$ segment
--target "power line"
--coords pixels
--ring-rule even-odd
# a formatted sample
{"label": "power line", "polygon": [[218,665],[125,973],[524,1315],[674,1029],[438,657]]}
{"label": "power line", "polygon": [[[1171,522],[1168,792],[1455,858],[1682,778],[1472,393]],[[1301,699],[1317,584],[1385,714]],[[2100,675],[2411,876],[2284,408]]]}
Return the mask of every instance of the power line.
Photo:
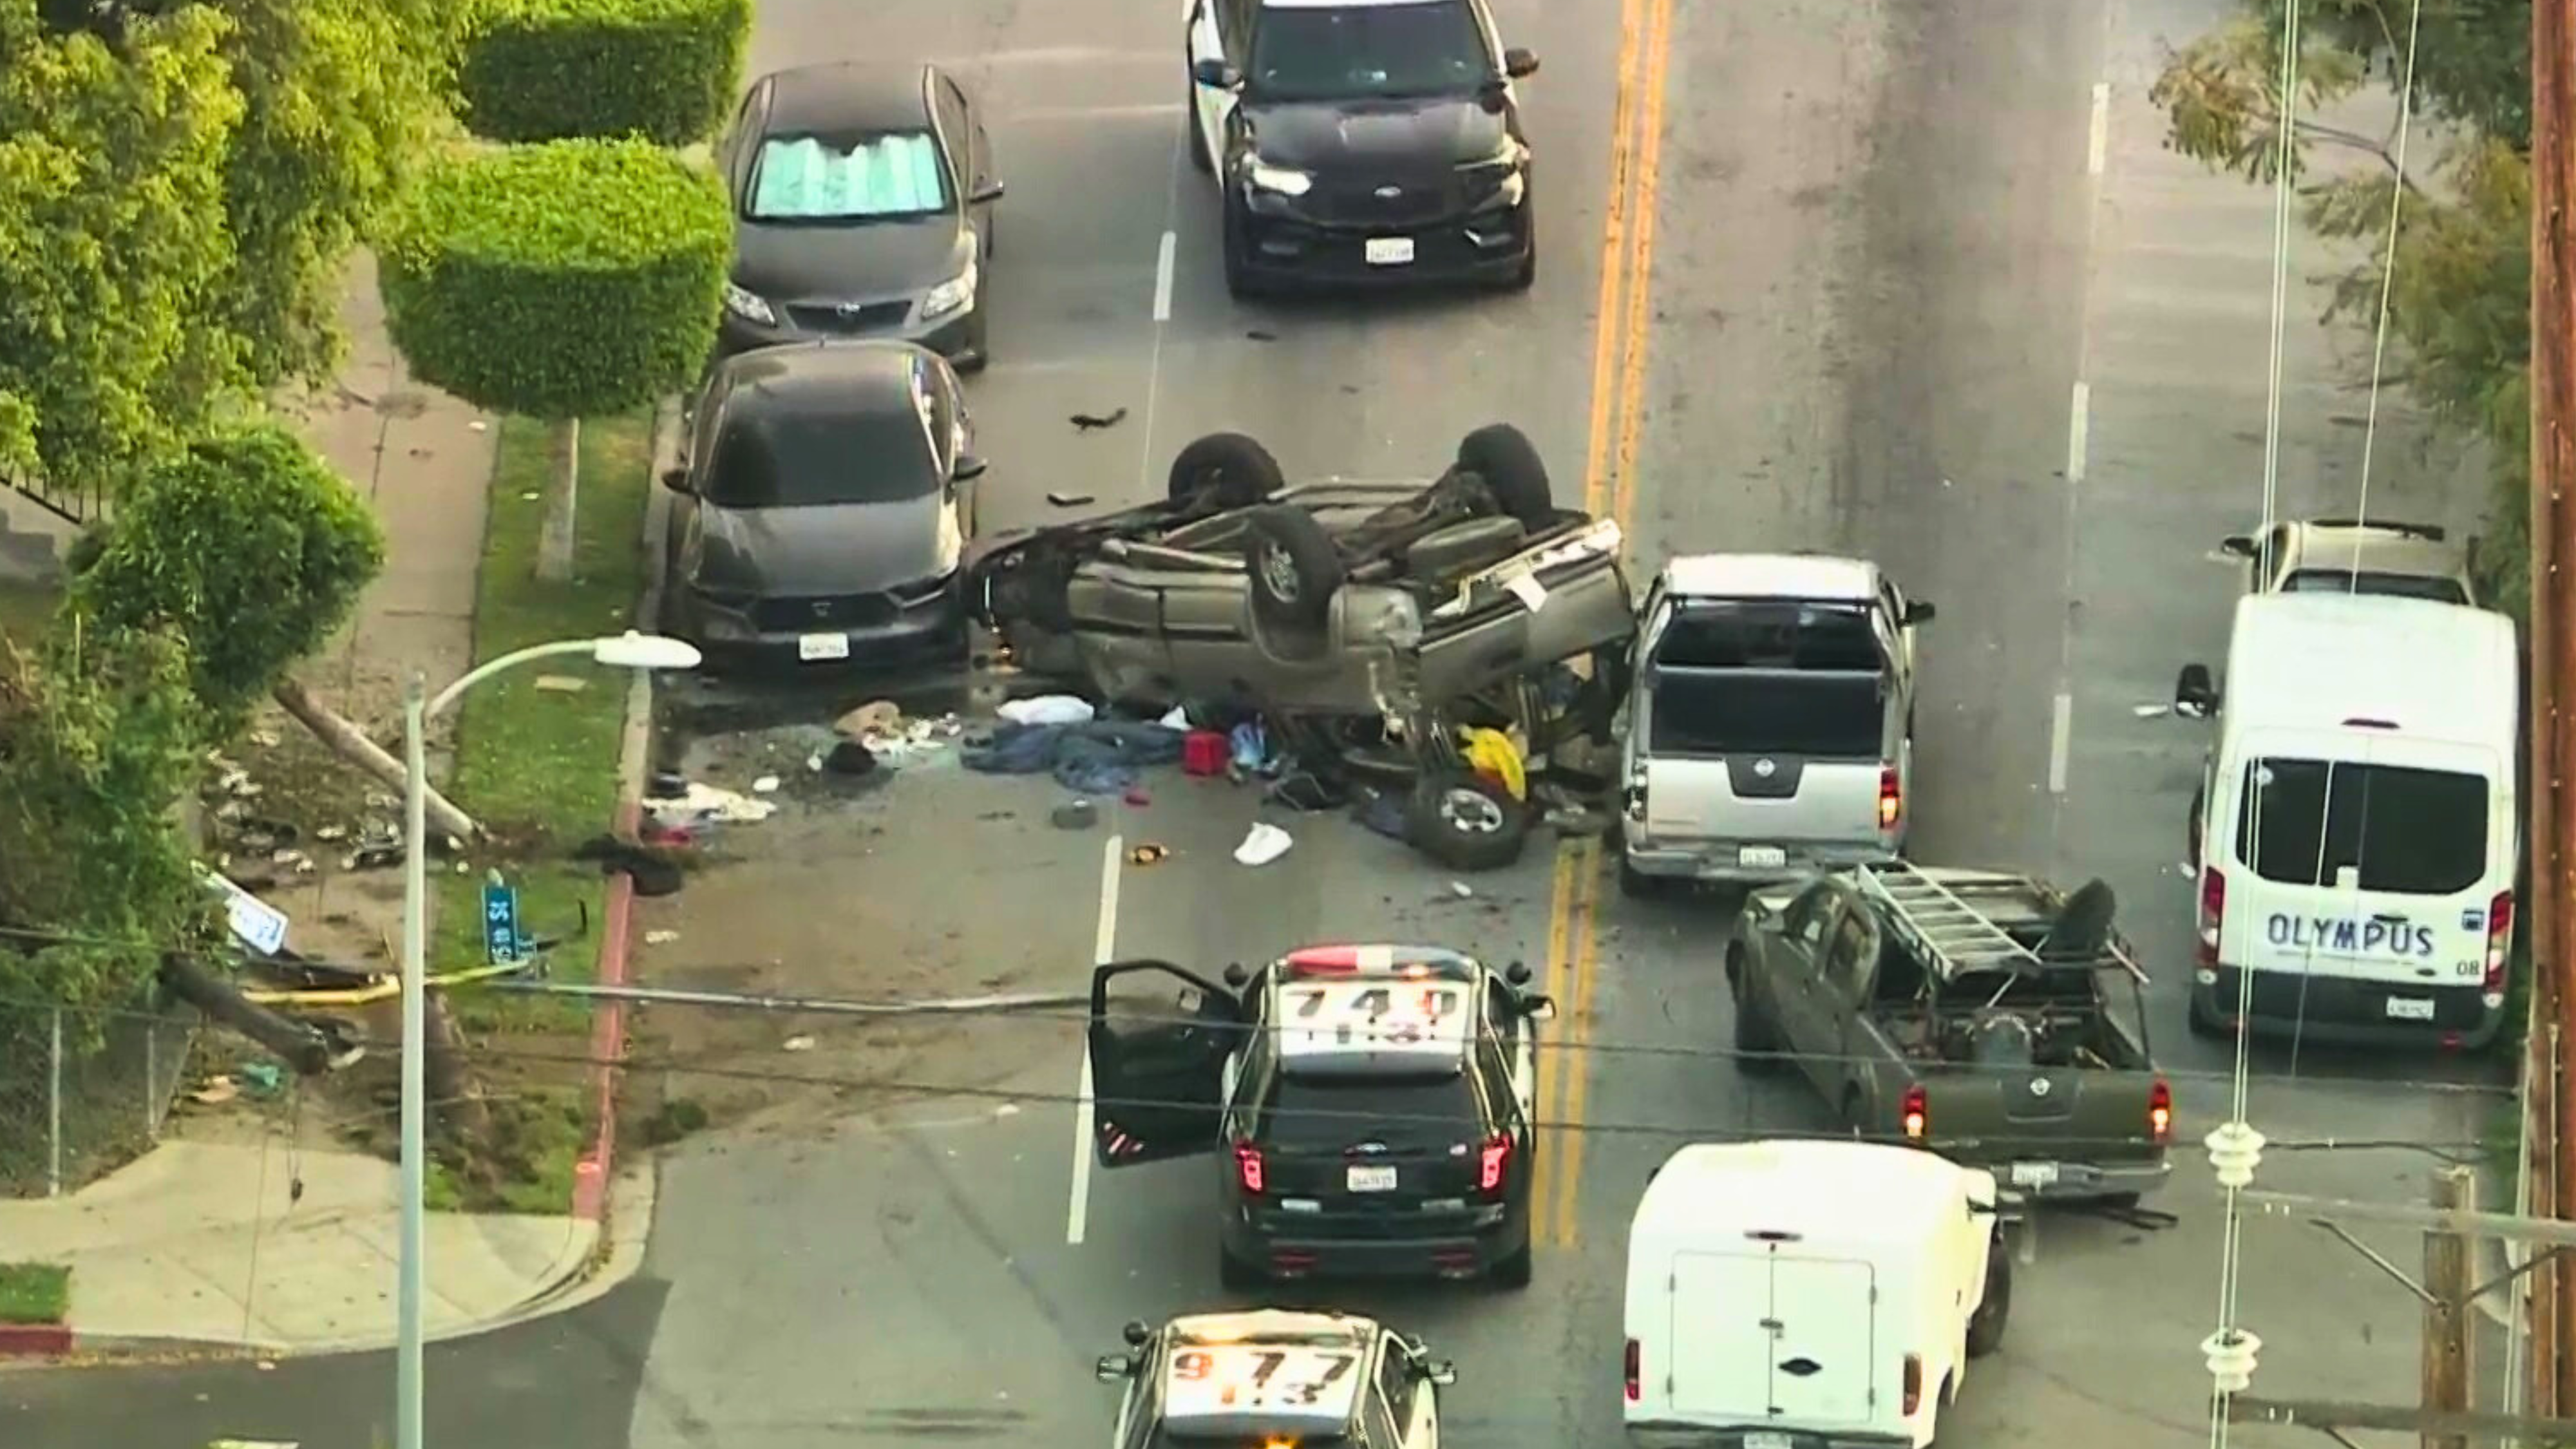
{"label": "power line", "polygon": [[[583,996],[580,984],[569,984],[560,993],[494,979],[485,988],[575,1000],[618,1000],[629,1006],[683,1006],[698,1009],[744,1009],[779,1015],[880,1015],[893,1020],[915,1019],[899,1015],[909,1004],[812,997],[746,996],[728,1004],[699,1000],[676,1002]],[[1667,1059],[1789,1061],[1784,1054],[1751,1051],[1722,1042],[1688,1046],[1593,1037],[1549,1038],[1534,1043],[1537,1053],[1618,1056]],[[2378,1076],[2320,1077],[2311,1072],[2309,1079],[2330,1081],[2338,1088],[2418,1096],[2434,1094],[2510,1099],[2514,1094],[2509,1086],[2435,1079],[2392,1079]],[[971,1013],[943,1013],[940,1020],[956,1025],[1027,1021],[1088,1024],[1092,1020],[1088,1007],[1030,1006]],[[72,1014],[122,1019],[156,1017],[153,1012],[131,1007],[111,1007],[0,997],[0,1009],[39,1012],[58,1008]],[[1120,1009],[1113,1014],[1118,1023],[1137,1025],[1207,1025],[1206,1017],[1176,1011],[1169,1013]],[[2158,1067],[2154,1072],[2172,1082],[2233,1081],[2229,1071]],[[1845,1053],[1801,1053],[1796,1060],[1847,1065],[1879,1064],[1883,1058]],[[377,1044],[398,1049],[398,1042]]]}

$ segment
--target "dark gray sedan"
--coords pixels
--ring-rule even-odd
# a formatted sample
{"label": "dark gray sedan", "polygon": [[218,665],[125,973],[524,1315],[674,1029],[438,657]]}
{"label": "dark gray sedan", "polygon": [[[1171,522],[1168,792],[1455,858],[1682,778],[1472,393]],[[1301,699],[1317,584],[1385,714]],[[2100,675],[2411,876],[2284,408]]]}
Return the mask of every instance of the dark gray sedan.
{"label": "dark gray sedan", "polygon": [[984,270],[993,250],[993,205],[1002,195],[983,126],[966,91],[944,71],[922,64],[834,63],[781,70],[753,81],[716,154],[736,215],[736,258],[727,288],[719,350],[728,354],[788,341],[865,337],[920,342],[970,370],[987,360]]}
{"label": "dark gray sedan", "polygon": [[660,628],[698,644],[716,664],[766,657],[805,664],[892,664],[964,655],[967,625],[959,566],[974,525],[973,481],[985,467],[972,451],[972,427],[955,373],[944,359],[917,345],[893,341],[780,345],[736,355],[714,367],[690,414],[687,460],[663,479],[678,496],[671,512]]}

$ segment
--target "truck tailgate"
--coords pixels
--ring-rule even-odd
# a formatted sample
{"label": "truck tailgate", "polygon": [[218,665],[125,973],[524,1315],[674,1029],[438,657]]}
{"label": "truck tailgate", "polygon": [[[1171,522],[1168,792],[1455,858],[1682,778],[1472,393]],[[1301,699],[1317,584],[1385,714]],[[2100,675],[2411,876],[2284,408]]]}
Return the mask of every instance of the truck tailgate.
{"label": "truck tailgate", "polygon": [[2157,1078],[2142,1072],[2065,1067],[1957,1067],[1938,1071],[1924,1078],[1930,1146],[1955,1160],[1989,1168],[2007,1185],[2027,1191],[2075,1190],[2097,1170],[2132,1171],[2162,1162],[2166,1145],[2153,1131],[2149,1114],[2158,1099]]}

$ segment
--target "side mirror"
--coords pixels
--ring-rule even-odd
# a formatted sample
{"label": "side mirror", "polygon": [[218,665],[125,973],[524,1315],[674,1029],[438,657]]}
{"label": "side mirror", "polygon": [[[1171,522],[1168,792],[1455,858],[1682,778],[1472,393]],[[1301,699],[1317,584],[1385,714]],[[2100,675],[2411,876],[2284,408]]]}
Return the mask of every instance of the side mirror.
{"label": "side mirror", "polygon": [[664,471],[660,478],[663,485],[671,491],[685,495],[691,492],[688,471],[683,467],[674,467]]}
{"label": "side mirror", "polygon": [[[1131,1320],[1122,1327],[1123,1340],[1132,1347],[1140,1347],[1149,1341],[1151,1334],[1151,1327],[1142,1320]],[[1122,1362],[1128,1361],[1122,1355]]]}
{"label": "side mirror", "polygon": [[1192,76],[1197,84],[1232,91],[1240,87],[1243,77],[1238,69],[1220,58],[1211,58],[1198,60],[1192,67]]}
{"label": "side mirror", "polygon": [[1221,979],[1230,987],[1240,988],[1249,983],[1249,973],[1241,963],[1231,963],[1225,968]]}
{"label": "side mirror", "polygon": [[1932,621],[1937,615],[1936,607],[1928,601],[1910,600],[1905,604],[1903,613],[1899,621],[1901,626],[1910,626]]}
{"label": "side mirror", "polygon": [[970,454],[964,454],[957,457],[952,464],[951,480],[957,482],[967,482],[981,477],[988,469],[988,461],[981,456]]}
{"label": "side mirror", "polygon": [[1524,998],[1524,1014],[1531,1020],[1542,1021],[1553,1020],[1557,1012],[1553,998],[1545,995],[1532,995]]}
{"label": "side mirror", "polygon": [[1505,978],[1510,984],[1516,986],[1525,986],[1532,978],[1532,973],[1524,961],[1513,961],[1506,967]]}
{"label": "side mirror", "polygon": [[2206,664],[2194,663],[2183,667],[2179,673],[2174,696],[2174,710],[2177,715],[2196,719],[2205,718],[2213,712],[2219,701],[2219,693]]}
{"label": "side mirror", "polygon": [[977,185],[970,193],[967,199],[968,205],[982,205],[1002,199],[1006,191],[1004,184],[993,180],[985,180]]}
{"label": "side mirror", "polygon": [[2219,545],[2220,551],[2231,556],[2248,559],[2254,558],[2258,551],[2255,541],[2250,535],[2233,535],[2222,539]]}
{"label": "side mirror", "polygon": [[1135,1366],[1133,1360],[1128,1354],[1103,1355],[1096,1361],[1095,1372],[1096,1378],[1103,1382],[1120,1382],[1132,1376]]}
{"label": "side mirror", "polygon": [[1538,72],[1540,65],[1538,57],[1530,50],[1523,48],[1511,48],[1504,51],[1503,66],[1505,77],[1513,79],[1525,78]]}
{"label": "side mirror", "polygon": [[1447,1360],[1434,1360],[1424,1365],[1422,1372],[1423,1379],[1436,1387],[1446,1388],[1454,1385],[1458,1379],[1455,1364]]}

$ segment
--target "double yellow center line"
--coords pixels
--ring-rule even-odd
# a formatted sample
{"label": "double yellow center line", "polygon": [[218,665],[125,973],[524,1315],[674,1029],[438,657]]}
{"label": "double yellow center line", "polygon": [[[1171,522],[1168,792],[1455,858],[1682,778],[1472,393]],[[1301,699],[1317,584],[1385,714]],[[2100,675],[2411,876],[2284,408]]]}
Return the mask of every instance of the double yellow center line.
{"label": "double yellow center line", "polygon": [[[1586,511],[1629,528],[1635,498],[1634,475],[1647,377],[1650,281],[1672,0],[1622,0],[1608,202],[1602,244],[1584,493]],[[1577,1242],[1585,1102],[1595,1054],[1542,1047],[1537,1068],[1537,1116],[1548,1125],[1533,1171],[1532,1234],[1540,1246],[1568,1248]],[[1589,1040],[1596,973],[1596,909],[1601,873],[1602,842],[1586,838],[1561,845],[1554,868],[1545,987],[1558,1003],[1558,1014],[1542,1041]]]}

